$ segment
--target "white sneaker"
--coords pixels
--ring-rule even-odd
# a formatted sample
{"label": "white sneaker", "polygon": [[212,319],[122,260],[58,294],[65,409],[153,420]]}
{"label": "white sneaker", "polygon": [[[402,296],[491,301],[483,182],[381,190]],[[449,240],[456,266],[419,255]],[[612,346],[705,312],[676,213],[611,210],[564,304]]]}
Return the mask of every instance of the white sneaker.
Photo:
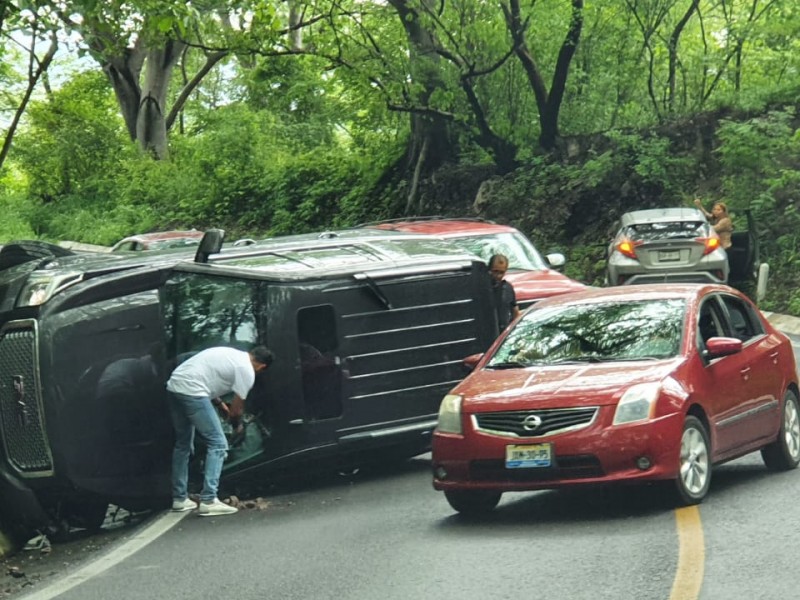
{"label": "white sneaker", "polygon": [[198,512],[199,516],[212,516],[233,514],[239,511],[236,507],[226,504],[215,498],[210,504],[204,501],[200,503]]}
{"label": "white sneaker", "polygon": [[192,500],[188,498],[182,500],[174,499],[172,505],[172,511],[177,512],[184,512],[193,510],[198,508],[198,504]]}

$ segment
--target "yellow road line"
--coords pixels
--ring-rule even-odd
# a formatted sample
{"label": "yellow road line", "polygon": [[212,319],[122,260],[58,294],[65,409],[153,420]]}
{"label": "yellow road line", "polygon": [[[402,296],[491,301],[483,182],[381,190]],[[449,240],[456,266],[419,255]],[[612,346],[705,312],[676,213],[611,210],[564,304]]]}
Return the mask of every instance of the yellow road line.
{"label": "yellow road line", "polygon": [[675,511],[677,529],[679,540],[679,550],[678,563],[669,600],[696,600],[699,596],[703,580],[705,555],[703,530],[698,506],[689,506]]}

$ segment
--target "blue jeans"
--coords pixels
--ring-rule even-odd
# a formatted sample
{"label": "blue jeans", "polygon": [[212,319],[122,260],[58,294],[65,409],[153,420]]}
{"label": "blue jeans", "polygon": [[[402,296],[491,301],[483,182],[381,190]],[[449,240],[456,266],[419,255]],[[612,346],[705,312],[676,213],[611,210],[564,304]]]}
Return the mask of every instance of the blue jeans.
{"label": "blue jeans", "polygon": [[169,406],[176,437],[172,460],[172,495],[174,499],[182,500],[188,497],[188,466],[190,456],[193,452],[195,430],[203,438],[207,446],[207,453],[205,461],[203,490],[200,495],[201,501],[211,501],[217,497],[220,476],[228,448],[228,444],[222,428],[220,419],[209,397],[193,397],[169,392]]}

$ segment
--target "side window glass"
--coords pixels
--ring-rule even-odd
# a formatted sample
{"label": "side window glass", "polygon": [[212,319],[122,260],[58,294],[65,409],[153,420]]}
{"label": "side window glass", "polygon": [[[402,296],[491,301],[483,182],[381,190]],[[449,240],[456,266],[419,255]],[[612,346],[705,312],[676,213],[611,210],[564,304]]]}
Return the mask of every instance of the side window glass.
{"label": "side window glass", "polygon": [[337,354],[338,341],[334,308],[328,304],[300,309],[297,314],[298,350],[300,361],[303,393],[308,419],[323,419],[337,417],[342,414],[342,374],[340,360]]}
{"label": "side window glass", "polygon": [[254,345],[267,342],[259,330],[259,299],[257,282],[186,273],[177,273],[169,279],[163,289],[163,300],[168,356],[176,358],[176,363],[196,352],[214,346],[227,346],[248,350]]}
{"label": "side window glass", "polygon": [[698,341],[700,346],[704,347],[706,343],[710,338],[724,336],[725,332],[722,326],[723,320],[721,316],[718,304],[712,299],[707,299],[701,306],[698,322]]}
{"label": "side window glass", "polygon": [[763,333],[763,328],[760,323],[755,318],[748,304],[733,296],[721,296],[729,317],[728,322],[729,331],[727,335],[737,338],[744,342],[754,337]]}

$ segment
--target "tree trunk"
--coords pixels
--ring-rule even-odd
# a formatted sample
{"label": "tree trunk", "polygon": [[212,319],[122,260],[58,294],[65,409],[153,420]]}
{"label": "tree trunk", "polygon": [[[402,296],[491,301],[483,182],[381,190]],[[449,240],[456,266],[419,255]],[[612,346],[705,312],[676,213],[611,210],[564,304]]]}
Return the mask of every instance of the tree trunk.
{"label": "tree trunk", "polygon": [[[35,50],[34,41],[31,42],[30,55],[30,66],[27,86],[22,99],[16,110],[7,130],[0,153],[0,170],[10,150],[15,132],[31,98],[33,92],[38,82],[45,74],[50,65],[58,47],[58,43],[55,31],[51,33],[49,47],[42,59],[40,61],[34,54]],[[36,64],[36,68],[32,69],[34,64]]]}
{"label": "tree trunk", "polygon": [[[417,176],[429,173],[449,161],[455,160],[458,153],[456,138],[452,130],[452,122],[443,115],[412,113],[410,119],[411,132],[405,156],[405,169],[418,171]],[[416,11],[409,7],[406,0],[388,0],[397,12],[405,29],[409,46],[410,71],[412,79],[422,87],[420,94],[414,100],[416,104],[426,107],[434,92],[443,87],[439,66],[440,58],[436,51],[436,43],[434,34],[423,26]],[[414,206],[414,199],[409,197],[409,205]],[[424,150],[423,162],[419,160]]]}
{"label": "tree trunk", "polygon": [[156,48],[149,49],[146,62],[144,84],[141,91],[140,100],[136,123],[136,135],[138,143],[143,150],[150,152],[159,159],[164,159],[168,157],[166,117],[166,97],[173,69],[182,51],[184,44],[173,40],[167,40],[163,46]]}
{"label": "tree trunk", "polygon": [[673,113],[675,108],[676,84],[676,78],[678,58],[678,48],[680,37],[685,27],[693,14],[697,9],[699,4],[699,0],[692,0],[692,2],[683,16],[676,25],[669,39],[668,46],[668,80],[667,84],[668,92],[667,104],[666,108],[668,113]]}
{"label": "tree trunk", "polygon": [[527,76],[537,104],[540,126],[539,145],[546,150],[554,149],[559,133],[558,119],[571,63],[579,41],[583,23],[583,0],[571,0],[572,10],[569,28],[559,52],[549,92],[533,55],[527,46],[525,26],[522,20],[519,0],[510,0],[508,5],[502,4],[507,26],[514,43],[514,50]]}
{"label": "tree trunk", "polygon": [[562,44],[557,60],[552,82],[551,89],[544,115],[540,114],[541,131],[539,141],[541,148],[548,150],[554,148],[559,132],[559,117],[569,72],[570,65],[576,51],[580,38],[583,25],[583,0],[572,0],[572,9],[569,28]]}

